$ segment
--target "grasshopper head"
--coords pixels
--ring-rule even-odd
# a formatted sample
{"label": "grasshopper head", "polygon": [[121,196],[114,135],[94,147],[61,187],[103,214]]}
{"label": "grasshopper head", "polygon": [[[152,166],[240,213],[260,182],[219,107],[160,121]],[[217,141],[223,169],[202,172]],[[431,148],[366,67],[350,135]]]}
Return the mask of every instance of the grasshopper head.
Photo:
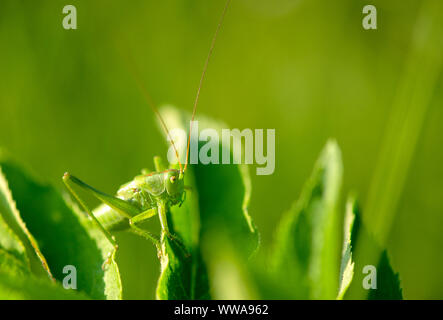
{"label": "grasshopper head", "polygon": [[169,170],[165,175],[165,186],[167,193],[171,199],[172,204],[176,204],[180,202],[183,197],[184,187],[184,174],[179,170]]}

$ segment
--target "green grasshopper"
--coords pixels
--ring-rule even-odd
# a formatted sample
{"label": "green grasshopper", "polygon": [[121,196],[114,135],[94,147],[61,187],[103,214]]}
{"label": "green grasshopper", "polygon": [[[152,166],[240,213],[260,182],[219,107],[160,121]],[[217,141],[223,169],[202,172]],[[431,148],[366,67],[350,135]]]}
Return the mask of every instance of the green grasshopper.
{"label": "green grasshopper", "polygon": [[[171,206],[181,205],[185,200],[186,192],[184,182],[184,176],[187,168],[192,126],[190,126],[186,152],[186,160],[184,169],[179,159],[179,155],[168,129],[156,107],[152,104],[145,90],[143,90],[148,103],[158,118],[163,129],[170,140],[179,164],[179,169],[168,169],[159,157],[154,158],[155,172],[143,171],[141,175],[137,176],[131,181],[120,187],[115,196],[109,195],[88,185],[68,172],[64,174],[63,181],[67,188],[92,220],[102,231],[113,247],[102,267],[103,269],[115,257],[118,247],[115,237],[110,233],[115,231],[128,230],[150,241],[157,247],[158,256],[162,256],[161,239],[150,232],[141,228],[140,224],[158,214],[162,231],[168,238],[176,243],[184,251],[185,257],[189,255],[180,239],[172,233],[168,225],[167,214]],[[194,119],[201,88],[218,33],[230,2],[227,0],[222,14],[213,38],[200,80],[193,108],[191,123]],[[75,186],[80,188],[104,203],[93,212],[73,188]]]}

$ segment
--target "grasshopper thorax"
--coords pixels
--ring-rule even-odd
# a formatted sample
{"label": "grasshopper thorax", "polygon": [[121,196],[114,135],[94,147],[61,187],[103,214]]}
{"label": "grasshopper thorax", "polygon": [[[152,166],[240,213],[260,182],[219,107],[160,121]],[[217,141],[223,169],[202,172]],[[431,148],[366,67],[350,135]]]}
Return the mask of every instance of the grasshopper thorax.
{"label": "grasshopper thorax", "polygon": [[124,187],[121,191],[124,189],[128,192],[132,193],[144,194],[155,201],[162,200],[171,205],[177,204],[181,202],[184,196],[184,176],[180,170],[172,169],[161,172],[155,172],[138,176],[136,176],[132,182]]}

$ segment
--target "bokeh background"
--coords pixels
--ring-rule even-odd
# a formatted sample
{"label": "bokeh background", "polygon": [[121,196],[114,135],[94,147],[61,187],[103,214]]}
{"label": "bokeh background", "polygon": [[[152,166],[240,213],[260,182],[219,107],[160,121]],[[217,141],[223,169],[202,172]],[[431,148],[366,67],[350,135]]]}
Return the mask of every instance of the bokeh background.
{"label": "bokeh background", "polygon": [[[217,42],[203,87],[198,112],[224,121],[236,128],[276,128],[276,170],[271,176],[252,176],[253,190],[250,211],[261,233],[264,248],[272,242],[274,230],[280,217],[297,197],[328,137],[335,137],[342,149],[344,165],[343,201],[349,192],[357,192],[364,209],[363,215],[370,228],[388,248],[394,269],[400,272],[405,298],[443,299],[443,129],[442,32],[443,10],[438,0],[427,1],[397,0],[388,1],[252,0],[233,0]],[[62,189],[61,175],[68,170],[98,188],[111,193],[145,167],[152,167],[153,155],[165,156],[167,148],[151,111],[146,104],[128,65],[131,61],[155,102],[160,105],[168,103],[190,111],[209,45],[224,4],[223,0],[103,1],[36,1],[0,0],[0,146],[8,150],[38,178]],[[125,298],[153,298],[159,267],[153,245],[134,236],[121,234],[118,258],[122,273]],[[372,3],[378,10],[378,30],[365,31],[362,27],[362,7]],[[62,7],[72,3],[77,7],[78,30],[62,29]]]}

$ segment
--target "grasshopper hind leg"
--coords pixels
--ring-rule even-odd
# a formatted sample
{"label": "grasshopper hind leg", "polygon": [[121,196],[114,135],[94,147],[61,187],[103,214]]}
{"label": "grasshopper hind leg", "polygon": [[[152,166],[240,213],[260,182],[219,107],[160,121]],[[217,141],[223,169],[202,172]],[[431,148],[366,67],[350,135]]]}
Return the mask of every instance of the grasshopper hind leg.
{"label": "grasshopper hind leg", "polygon": [[65,173],[63,177],[63,181],[65,185],[70,192],[86,212],[87,214],[103,233],[107,239],[113,247],[113,248],[109,253],[105,261],[103,262],[102,267],[103,271],[107,265],[109,265],[114,258],[116,253],[118,249],[118,245],[114,236],[106,229],[103,226],[97,219],[92,212],[92,211],[73,188],[73,184],[77,184],[77,179],[68,173]]}

